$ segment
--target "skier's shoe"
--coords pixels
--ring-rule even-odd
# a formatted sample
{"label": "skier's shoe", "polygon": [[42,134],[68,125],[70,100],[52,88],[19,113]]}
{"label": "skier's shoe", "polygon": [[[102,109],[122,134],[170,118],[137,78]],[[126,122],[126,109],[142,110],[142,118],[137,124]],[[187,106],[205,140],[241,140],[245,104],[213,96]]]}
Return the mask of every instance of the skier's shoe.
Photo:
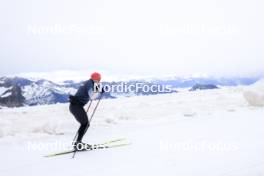
{"label": "skier's shoe", "polygon": [[92,149],[92,145],[88,144],[78,141],[77,141],[73,143],[74,150],[80,151],[84,150],[88,150]]}

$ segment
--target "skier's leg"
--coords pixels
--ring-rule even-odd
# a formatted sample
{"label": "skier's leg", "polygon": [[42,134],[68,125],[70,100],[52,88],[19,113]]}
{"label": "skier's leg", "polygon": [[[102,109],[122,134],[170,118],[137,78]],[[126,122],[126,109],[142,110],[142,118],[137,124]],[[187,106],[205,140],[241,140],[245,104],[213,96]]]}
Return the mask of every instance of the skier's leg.
{"label": "skier's leg", "polygon": [[81,124],[81,125],[78,131],[78,136],[76,141],[81,142],[83,137],[86,132],[88,125],[88,123],[84,124]]}
{"label": "skier's leg", "polygon": [[88,128],[90,124],[89,123],[88,117],[84,109],[82,108],[84,107],[74,105],[70,105],[70,110],[71,112],[79,123],[80,123],[80,126],[78,130],[78,136],[76,141],[82,141],[82,139]]}

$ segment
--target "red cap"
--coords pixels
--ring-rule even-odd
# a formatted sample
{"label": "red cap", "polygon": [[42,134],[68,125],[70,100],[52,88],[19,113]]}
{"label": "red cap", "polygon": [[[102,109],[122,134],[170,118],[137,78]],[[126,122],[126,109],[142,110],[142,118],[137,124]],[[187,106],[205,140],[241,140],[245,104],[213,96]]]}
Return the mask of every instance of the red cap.
{"label": "red cap", "polygon": [[97,72],[95,72],[91,74],[91,79],[95,81],[100,81],[101,79],[101,74]]}

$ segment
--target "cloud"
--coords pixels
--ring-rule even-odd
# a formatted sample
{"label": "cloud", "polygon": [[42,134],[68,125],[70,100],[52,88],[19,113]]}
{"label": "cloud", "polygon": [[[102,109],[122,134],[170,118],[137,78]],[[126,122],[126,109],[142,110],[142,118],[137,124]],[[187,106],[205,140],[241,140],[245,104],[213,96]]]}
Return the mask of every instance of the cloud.
{"label": "cloud", "polygon": [[100,0],[92,2],[85,1],[67,2],[61,3],[49,0],[42,2],[27,1],[23,2],[17,1],[18,6],[14,7],[12,2],[5,2],[5,8],[0,13],[2,25],[0,35],[1,39],[0,44],[1,49],[0,56],[1,60],[0,71],[1,75],[20,72],[45,71],[67,69],[79,69],[102,68],[121,73],[126,72],[130,73],[147,74],[160,73],[164,74],[173,73],[180,75],[202,73],[214,75],[245,74],[256,74],[263,73],[264,67],[263,37],[264,23],[262,19],[263,15],[263,2],[259,0],[247,1],[232,1],[203,0],[198,2],[194,0],[180,1],[165,0],[159,1],[136,0],[132,2],[117,0],[109,2]]}

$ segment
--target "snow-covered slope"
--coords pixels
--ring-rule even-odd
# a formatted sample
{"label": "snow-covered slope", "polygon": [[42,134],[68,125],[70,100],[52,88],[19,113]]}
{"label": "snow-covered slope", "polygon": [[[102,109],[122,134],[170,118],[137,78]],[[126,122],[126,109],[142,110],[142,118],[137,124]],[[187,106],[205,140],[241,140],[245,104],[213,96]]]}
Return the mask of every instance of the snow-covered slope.
{"label": "snow-covered slope", "polygon": [[[48,80],[40,79],[29,79],[18,77],[3,77],[1,78],[0,79],[1,83],[0,86],[0,100],[11,95],[12,95],[10,91],[8,95],[5,92],[14,88],[15,87],[21,90],[19,94],[20,95],[13,95],[14,97],[18,96],[23,97],[24,101],[19,103],[22,105],[38,105],[45,104],[64,103],[68,101],[68,94],[73,93],[76,91],[76,87],[77,83],[73,83],[69,87],[66,82],[64,85],[57,84]],[[5,106],[12,107],[12,104],[18,104],[14,98],[11,104],[10,101],[4,101],[10,103],[2,103],[3,106]]]}
{"label": "snow-covered slope", "polygon": [[255,106],[257,106],[264,107],[264,80],[261,80],[259,81],[253,85],[249,87],[245,90],[243,95],[250,105]]}
{"label": "snow-covered slope", "polygon": [[0,87],[0,95],[4,94],[6,91],[10,90],[10,88],[2,87]]}
{"label": "snow-covered slope", "polygon": [[25,96],[26,100],[26,104],[30,105],[49,104],[60,102],[67,102],[68,98],[68,94],[72,93],[70,92],[75,92],[76,90],[72,88],[68,88],[61,86],[49,81],[45,80],[41,80],[28,85],[23,87],[23,95]]}
{"label": "snow-covered slope", "polygon": [[[103,100],[84,139],[85,142],[96,143],[111,139],[124,137],[133,142],[130,146],[83,153],[78,153],[73,161],[69,155],[53,158],[43,158],[42,156],[55,151],[61,151],[64,145],[69,146],[78,126],[68,109],[68,104],[49,105],[11,109],[6,108],[0,109],[0,148],[1,162],[0,175],[10,176],[37,175],[41,176],[52,175],[62,175],[66,176],[81,175],[91,175],[95,176],[110,175],[165,175],[198,176],[225,175],[239,176],[243,175],[256,176],[264,174],[264,144],[263,140],[264,134],[263,126],[264,122],[264,108],[251,106],[243,96],[244,92],[254,87],[238,87],[192,92],[184,92],[152,96],[145,96]],[[39,149],[28,147],[33,145],[41,145]]]}

